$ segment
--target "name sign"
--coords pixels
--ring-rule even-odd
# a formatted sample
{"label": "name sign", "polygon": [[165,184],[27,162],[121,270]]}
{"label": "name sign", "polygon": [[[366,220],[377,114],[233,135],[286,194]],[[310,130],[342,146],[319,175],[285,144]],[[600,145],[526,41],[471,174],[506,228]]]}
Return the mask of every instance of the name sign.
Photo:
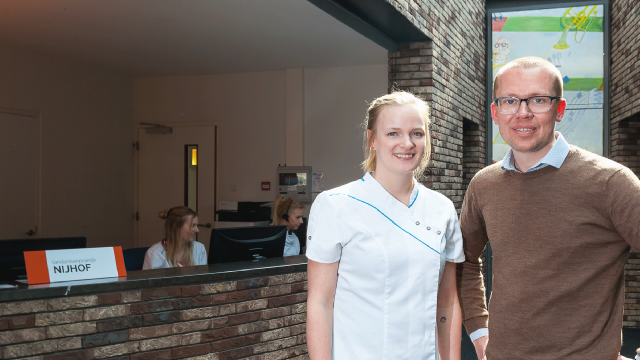
{"label": "name sign", "polygon": [[39,284],[55,282],[94,279],[126,276],[126,271],[121,247],[106,247],[102,248],[73,249],[65,250],[24,251],[28,282],[30,284]]}

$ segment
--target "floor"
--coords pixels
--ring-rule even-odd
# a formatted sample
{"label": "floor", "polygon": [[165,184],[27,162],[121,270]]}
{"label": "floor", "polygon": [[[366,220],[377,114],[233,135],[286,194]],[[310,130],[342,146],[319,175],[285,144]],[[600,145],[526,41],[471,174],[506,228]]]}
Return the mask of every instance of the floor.
{"label": "floor", "polygon": [[636,349],[640,347],[640,328],[623,328],[623,345],[621,350],[621,354],[628,357],[633,359],[636,355]]}

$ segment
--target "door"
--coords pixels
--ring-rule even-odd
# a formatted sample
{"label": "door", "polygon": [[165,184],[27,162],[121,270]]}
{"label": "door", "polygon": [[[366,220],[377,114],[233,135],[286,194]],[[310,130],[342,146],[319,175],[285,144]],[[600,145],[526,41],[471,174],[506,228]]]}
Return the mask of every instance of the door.
{"label": "door", "polygon": [[[215,170],[216,126],[175,126],[170,133],[167,127],[164,131],[158,131],[159,128],[138,128],[138,141],[137,214],[136,239],[138,247],[151,246],[164,238],[164,221],[158,217],[160,212],[176,206],[187,206],[187,201],[193,206],[195,192],[196,208],[200,224],[213,224],[215,213]],[[211,229],[201,226],[197,239],[208,249]],[[194,172],[194,163],[192,157],[194,148],[197,148],[197,171]],[[196,181],[188,180],[196,174]]]}
{"label": "door", "polygon": [[37,235],[38,230],[39,210],[39,115],[23,115],[18,112],[5,112],[0,108],[0,239],[11,239],[26,238]]}

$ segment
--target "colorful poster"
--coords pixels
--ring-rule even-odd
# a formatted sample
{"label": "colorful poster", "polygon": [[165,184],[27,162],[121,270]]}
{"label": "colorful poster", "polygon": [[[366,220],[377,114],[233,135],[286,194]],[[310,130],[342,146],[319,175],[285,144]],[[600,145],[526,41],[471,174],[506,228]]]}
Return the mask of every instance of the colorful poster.
{"label": "colorful poster", "polygon": [[[603,21],[604,9],[603,4],[563,8],[492,13],[492,56],[493,78],[503,65],[514,59],[526,56],[537,56],[547,59],[557,67],[563,76],[564,88],[564,97],[567,102],[567,109],[561,122],[556,124],[556,130],[561,132],[569,143],[601,155],[603,154],[603,112],[604,44]],[[498,127],[493,122],[493,162],[502,160],[509,148],[500,135]]]}

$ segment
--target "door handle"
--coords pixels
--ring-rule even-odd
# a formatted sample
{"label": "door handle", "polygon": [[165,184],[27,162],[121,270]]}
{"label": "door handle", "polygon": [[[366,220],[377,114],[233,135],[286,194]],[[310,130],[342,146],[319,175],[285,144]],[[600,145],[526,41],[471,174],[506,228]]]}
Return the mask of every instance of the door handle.
{"label": "door handle", "polygon": [[25,233],[29,236],[33,236],[36,233],[37,229],[37,225],[35,228],[36,230],[30,229]]}

